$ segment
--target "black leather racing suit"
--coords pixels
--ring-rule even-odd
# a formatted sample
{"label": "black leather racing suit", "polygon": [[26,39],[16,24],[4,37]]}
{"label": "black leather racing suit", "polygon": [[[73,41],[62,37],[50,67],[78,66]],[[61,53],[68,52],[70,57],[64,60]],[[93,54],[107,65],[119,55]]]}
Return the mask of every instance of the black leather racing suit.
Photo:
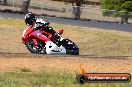
{"label": "black leather racing suit", "polygon": [[62,45],[61,44],[60,40],[59,42],[59,37],[57,33],[56,35],[56,33],[53,29],[53,28],[49,26],[49,22],[48,21],[44,21],[41,19],[37,19],[33,27],[33,29],[38,29],[39,30],[40,29],[44,31],[52,34],[51,41],[52,41],[58,46]]}

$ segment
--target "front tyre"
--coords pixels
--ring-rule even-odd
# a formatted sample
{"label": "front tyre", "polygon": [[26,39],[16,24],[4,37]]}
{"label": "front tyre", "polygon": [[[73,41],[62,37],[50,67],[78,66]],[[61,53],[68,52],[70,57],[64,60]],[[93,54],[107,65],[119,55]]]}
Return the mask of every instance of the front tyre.
{"label": "front tyre", "polygon": [[37,41],[38,43],[36,46],[32,39],[30,39],[26,42],[26,46],[28,50],[32,53],[42,53],[46,54],[46,50],[44,45],[46,45],[41,42],[42,41]]}

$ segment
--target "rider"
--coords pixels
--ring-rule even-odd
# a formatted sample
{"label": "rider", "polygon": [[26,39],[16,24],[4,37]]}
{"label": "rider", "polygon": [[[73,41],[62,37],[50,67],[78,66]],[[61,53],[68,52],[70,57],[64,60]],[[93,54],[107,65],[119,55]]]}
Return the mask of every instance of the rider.
{"label": "rider", "polygon": [[52,27],[49,27],[49,22],[47,21],[45,21],[41,19],[37,19],[34,13],[30,12],[26,14],[25,17],[25,22],[27,26],[32,26],[33,29],[41,29],[47,32],[52,34],[51,38],[51,42],[52,41],[55,43],[57,44],[55,45],[60,46],[60,42],[59,41],[56,43],[56,38],[55,40],[54,36],[57,35],[55,31],[54,31]]}

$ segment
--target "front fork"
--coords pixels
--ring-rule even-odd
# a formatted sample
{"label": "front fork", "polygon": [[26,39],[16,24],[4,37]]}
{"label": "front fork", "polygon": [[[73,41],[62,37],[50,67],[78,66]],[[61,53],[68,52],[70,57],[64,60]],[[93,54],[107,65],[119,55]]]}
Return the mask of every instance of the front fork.
{"label": "front fork", "polygon": [[37,39],[32,39],[36,47],[37,44],[38,45]]}
{"label": "front fork", "polygon": [[37,39],[32,39],[32,40],[34,44],[34,45],[33,49],[40,53],[45,53],[45,49],[44,51],[45,48],[45,46],[42,42],[38,42]]}

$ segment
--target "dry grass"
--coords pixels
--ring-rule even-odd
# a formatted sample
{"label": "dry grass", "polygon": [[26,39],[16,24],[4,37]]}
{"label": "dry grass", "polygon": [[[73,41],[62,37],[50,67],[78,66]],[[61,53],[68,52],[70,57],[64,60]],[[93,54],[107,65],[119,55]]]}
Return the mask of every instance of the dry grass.
{"label": "dry grass", "polygon": [[58,57],[45,56],[40,58],[34,57],[36,58],[30,58],[30,56],[24,57],[17,57],[17,56],[14,58],[10,58],[4,57],[0,58],[0,77],[1,83],[0,81],[0,86],[11,87],[131,87],[131,83],[100,83],[92,84],[94,83],[89,83],[82,85],[77,84],[76,82],[75,75],[76,75],[75,72],[78,68],[79,65],[82,64],[86,67],[86,71],[92,73],[90,72],[95,72],[99,73],[103,72],[108,73],[108,72],[115,73],[115,72],[120,73],[131,73],[132,75],[132,63],[131,65],[132,60],[130,59],[110,59],[90,58],[83,58],[61,57],[58,58]]}
{"label": "dry grass", "polygon": [[132,60],[130,59],[111,59],[91,58],[79,58],[65,57],[50,57],[49,59],[49,56],[31,58],[30,56],[26,56],[28,57],[8,58],[4,57],[0,58],[0,71],[4,72],[15,71],[24,71],[41,72],[59,72],[76,73],[74,72],[78,71],[79,65],[81,64],[85,66],[87,72],[104,72],[117,72],[128,73],[132,73],[132,63],[131,65]]}
{"label": "dry grass", "polygon": [[[58,29],[62,28],[65,30],[63,36],[72,40],[79,46],[80,50],[80,54],[83,55],[88,55],[105,56],[132,56],[132,33],[115,31],[99,29],[88,28],[84,28],[75,26],[68,26],[60,24],[52,24],[51,27],[52,25],[54,29]],[[9,19],[0,18],[0,31],[1,29],[0,36],[1,36],[0,39],[1,39],[0,42],[1,43],[0,48],[0,52],[21,53],[27,53],[28,51],[25,47],[21,42],[21,38],[22,32],[26,26],[23,20],[19,20]]]}
{"label": "dry grass", "polygon": [[59,25],[54,25],[55,28],[64,28],[65,30],[64,36],[67,38],[69,38],[76,42],[80,49],[81,55],[90,55],[107,56],[132,56],[132,33],[116,31],[99,29],[91,28],[87,28],[77,27],[76,25],[76,27],[60,25],[58,26]]}
{"label": "dry grass", "polygon": [[21,43],[22,41],[21,42],[21,37],[22,31],[23,31],[25,27],[24,26],[24,22],[20,20],[5,19],[1,18],[0,17],[1,22],[0,20],[0,31],[1,29],[0,36],[1,36],[0,39],[1,46],[0,47],[0,52],[5,52],[14,53],[18,53],[19,50],[20,54],[22,52],[26,52],[25,46]]}
{"label": "dry grass", "polygon": [[[0,81],[0,86],[13,87],[58,87],[56,86],[65,87],[117,87],[130,87],[132,83],[128,84],[106,84],[101,83],[95,84],[90,83],[90,84],[79,85],[75,83],[75,72],[80,64],[84,65],[86,68],[87,72],[117,72],[132,73],[132,60],[130,59],[117,59],[99,58],[95,58],[65,57],[54,57],[49,55],[45,56],[41,55],[43,56],[27,55],[23,56],[24,55],[10,56],[14,54],[0,54],[0,77],[1,83]],[[132,34],[127,32],[121,32],[106,30],[100,29],[102,30],[88,28],[84,28],[78,27],[68,26],[60,24],[53,24],[52,26],[56,29],[63,28],[65,29],[64,36],[64,37],[69,38],[77,43],[80,49],[82,55],[86,54],[88,55],[115,56],[132,56]],[[0,18],[0,31],[1,29],[0,36],[0,52],[15,53],[28,53],[28,51],[25,47],[21,42],[21,34],[25,27],[24,22],[23,20],[19,20],[9,19]],[[54,74],[53,72],[59,72],[59,74],[57,73]],[[12,73],[8,73],[6,72],[11,72],[9,71],[13,71]],[[64,73],[68,73],[69,75],[64,74]],[[39,74],[34,74],[36,72]]]}
{"label": "dry grass", "polygon": [[[79,46],[81,55],[91,55],[110,56],[132,56],[132,34],[127,32],[112,31],[108,30],[99,29],[83,28],[75,26],[71,26],[59,24],[52,24],[50,25],[54,27],[54,29],[58,29],[62,28],[65,30],[63,35],[64,35],[65,38],[69,38],[75,42]],[[74,58],[72,61],[71,57],[69,62],[69,58],[67,59],[50,59],[50,60],[45,58],[41,60],[38,59],[33,59],[31,63],[29,58],[28,60],[28,58],[24,60],[19,59],[15,59],[14,62],[9,62],[9,65],[6,66],[5,62],[8,62],[10,59],[7,61],[3,59],[2,58],[3,63],[1,63],[3,67],[9,67],[7,66],[14,65],[13,67],[19,65],[18,68],[23,68],[25,67],[30,69],[36,69],[43,70],[39,68],[41,67],[54,69],[56,67],[60,70],[62,70],[64,67],[64,70],[70,69],[67,71],[75,71],[79,64],[83,64],[86,66],[88,66],[88,71],[91,67],[95,67],[90,70],[92,72],[93,72],[97,70],[98,72],[102,67],[102,69],[109,72],[109,68],[107,68],[103,65],[107,65],[109,61],[109,64],[116,68],[119,67],[114,64],[117,64],[118,66],[118,61],[114,62],[114,60],[102,60],[98,59],[94,61],[92,58],[91,61],[88,59],[78,59],[76,62]],[[23,20],[19,20],[9,19],[0,18],[0,28],[1,32],[0,33],[0,44],[1,42],[0,48],[0,52],[15,53],[29,53],[24,44],[21,43],[21,36],[22,32],[26,26]],[[127,66],[127,71],[130,72],[131,72],[131,64],[127,61],[123,63],[121,59],[119,66],[124,65],[119,70],[115,70],[117,71],[126,70],[125,67]],[[59,63],[57,64],[53,63],[55,62]],[[114,71],[114,68],[111,70]],[[45,62],[45,63],[43,62],[44,60]],[[96,64],[94,63],[95,61],[96,63]]]}

